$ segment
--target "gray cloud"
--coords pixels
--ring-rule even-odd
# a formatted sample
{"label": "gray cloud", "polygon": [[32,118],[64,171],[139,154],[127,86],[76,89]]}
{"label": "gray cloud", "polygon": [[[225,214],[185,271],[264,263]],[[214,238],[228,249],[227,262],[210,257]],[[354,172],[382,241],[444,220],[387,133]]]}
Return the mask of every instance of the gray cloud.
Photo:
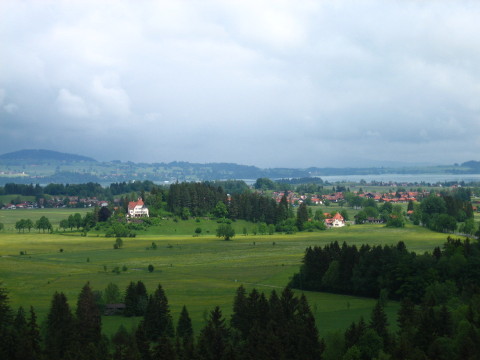
{"label": "gray cloud", "polygon": [[352,166],[387,161],[450,163],[476,159],[480,149],[480,44],[479,3],[470,1],[403,2],[367,1],[205,1],[199,2],[177,1],[114,1],[32,1],[4,1],[0,2],[0,54],[0,130],[3,135],[0,153],[26,148],[43,148],[78,153],[104,160],[116,159],[153,162],[180,160],[200,162],[235,162],[265,167],[284,166]]}

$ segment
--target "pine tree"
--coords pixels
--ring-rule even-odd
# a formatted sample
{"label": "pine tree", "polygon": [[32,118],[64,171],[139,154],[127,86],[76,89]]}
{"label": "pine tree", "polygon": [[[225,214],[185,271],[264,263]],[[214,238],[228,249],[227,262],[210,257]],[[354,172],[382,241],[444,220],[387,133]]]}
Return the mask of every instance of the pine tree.
{"label": "pine tree", "polygon": [[235,358],[230,343],[230,331],[225,324],[225,320],[222,316],[220,308],[217,305],[214,310],[210,312],[210,317],[206,325],[201,331],[199,336],[197,349],[198,357],[203,360],[229,360]]}
{"label": "pine tree", "polygon": [[234,299],[233,308],[233,312],[231,316],[231,326],[236,329],[239,330],[243,337],[246,338],[248,331],[249,325],[247,315],[247,302],[246,291],[242,284],[236,291],[236,295]]}
{"label": "pine tree", "polygon": [[124,315],[128,317],[135,316],[136,312],[137,304],[136,290],[136,286],[134,282],[130,282],[126,290],[124,299],[125,305]]}
{"label": "pine tree", "polygon": [[183,338],[193,339],[193,332],[192,323],[185,305],[183,307],[177,324],[176,333],[178,337]]}
{"label": "pine tree", "polygon": [[61,359],[65,358],[66,354],[72,350],[72,345],[74,344],[73,321],[74,320],[66,298],[64,294],[56,292],[53,297],[51,307],[47,319],[47,323],[45,341],[45,349],[48,359]]}
{"label": "pine tree", "polygon": [[29,352],[29,359],[32,360],[40,359],[41,355],[41,347],[40,349],[41,338],[39,328],[37,324],[37,317],[33,307],[31,305],[30,310],[30,314],[27,325],[28,329],[27,331]]}
{"label": "pine tree", "polygon": [[95,345],[98,345],[101,339],[101,319],[100,312],[95,302],[94,295],[88,282],[82,289],[78,297],[76,313],[77,327],[77,332],[81,344],[86,344],[91,343]]}
{"label": "pine tree", "polygon": [[31,359],[31,354],[29,345],[28,328],[27,321],[25,317],[25,312],[22,306],[18,310],[18,311],[14,320],[14,341],[15,345],[14,347],[15,359]]}
{"label": "pine tree", "polygon": [[369,326],[372,330],[373,329],[383,340],[386,347],[389,343],[388,323],[387,317],[381,304],[378,300],[374,309],[373,309]]}
{"label": "pine tree", "polygon": [[301,231],[304,230],[304,225],[308,220],[308,213],[307,206],[305,202],[302,202],[299,207],[297,213],[296,224],[297,228]]}
{"label": "pine tree", "polygon": [[136,294],[135,303],[135,315],[138,316],[144,316],[145,314],[147,304],[148,300],[148,294],[145,286],[143,282],[142,281],[138,281],[135,288],[135,296]]}
{"label": "pine tree", "polygon": [[5,288],[0,286],[0,359],[8,359],[9,357],[13,357],[13,344],[14,338],[12,326],[13,326],[13,313],[9,305],[9,301],[8,294]]}
{"label": "pine tree", "polygon": [[158,341],[161,336],[173,337],[174,331],[167,298],[161,285],[159,284],[153,295],[150,296],[147,306],[143,323],[147,338],[153,341]]}
{"label": "pine tree", "polygon": [[146,335],[143,322],[141,322],[137,329],[135,333],[135,337],[136,343],[140,356],[141,360],[151,360],[150,347],[150,345]]}
{"label": "pine tree", "polygon": [[295,355],[299,359],[320,359],[323,349],[319,340],[317,326],[316,328],[315,320],[307,300],[303,293],[298,302],[298,312],[296,316],[295,326],[296,330],[295,336],[297,337],[298,341],[295,347],[296,349]]}

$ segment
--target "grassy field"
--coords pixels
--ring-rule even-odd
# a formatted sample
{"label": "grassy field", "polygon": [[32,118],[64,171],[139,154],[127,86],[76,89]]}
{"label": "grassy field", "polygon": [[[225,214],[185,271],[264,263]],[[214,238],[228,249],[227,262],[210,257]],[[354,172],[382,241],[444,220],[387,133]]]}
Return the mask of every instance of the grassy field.
{"label": "grassy field", "polygon": [[[22,233],[7,231],[0,232],[0,279],[8,290],[13,307],[34,305],[41,320],[45,318],[54,291],[63,291],[67,296],[71,306],[75,307],[77,296],[82,286],[89,281],[94,290],[104,290],[108,283],[115,282],[123,291],[130,281],[142,280],[151,293],[160,282],[166,291],[175,322],[183,304],[187,305],[197,334],[202,325],[207,312],[216,305],[220,305],[225,315],[229,317],[236,288],[242,283],[248,291],[254,288],[269,293],[273,288],[280,292],[294,272],[298,271],[304,251],[307,246],[322,245],[334,241],[362,244],[393,244],[403,239],[409,249],[421,252],[432,249],[445,241],[446,235],[432,232],[420,227],[408,226],[403,229],[388,229],[380,225],[353,226],[314,233],[283,234],[250,236],[237,235],[233,241],[222,241],[212,235],[192,236],[193,228],[198,225],[205,229],[214,229],[217,224],[208,220],[180,222],[168,221],[157,227],[167,231],[162,235],[156,234],[151,230],[132,239],[124,239],[124,247],[119,250],[113,250],[114,239],[95,234],[83,237],[76,233],[56,234]],[[375,300],[348,296],[308,292],[307,296],[322,334],[335,329],[345,329],[352,320],[357,320],[361,315],[368,319]],[[103,317],[104,332],[111,334],[122,322],[128,329],[140,320],[115,317]],[[65,218],[77,209],[67,210],[30,210],[34,219],[39,218],[41,213],[56,221]],[[2,211],[0,215],[4,224],[12,224],[17,217],[22,219],[22,211]],[[391,323],[395,323],[398,304],[392,301],[386,309]],[[117,266],[121,268],[125,265],[128,270],[117,275],[111,271]],[[146,270],[150,263],[156,268],[152,274]],[[248,225],[238,221],[234,226],[241,228]],[[157,250],[149,249],[153,241],[157,244]],[[27,252],[22,257],[20,251]]]}
{"label": "grassy field", "polygon": [[27,209],[5,210],[0,210],[0,223],[4,224],[6,232],[15,232],[15,224],[18,220],[23,219],[30,219],[34,222],[40,218],[40,217],[45,216],[49,219],[54,228],[58,228],[60,220],[67,219],[69,215],[76,213],[80,213],[82,217],[88,212],[93,210],[86,208],[71,209],[62,208],[58,209]]}

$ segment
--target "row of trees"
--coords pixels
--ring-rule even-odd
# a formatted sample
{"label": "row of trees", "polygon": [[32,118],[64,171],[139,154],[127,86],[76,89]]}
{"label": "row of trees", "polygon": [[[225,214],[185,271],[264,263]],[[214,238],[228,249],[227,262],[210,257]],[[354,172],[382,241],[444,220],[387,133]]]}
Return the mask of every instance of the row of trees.
{"label": "row of trees", "polygon": [[456,294],[462,293],[467,294],[478,292],[480,288],[478,281],[480,277],[480,246],[477,242],[473,244],[468,240],[453,239],[449,237],[441,250],[438,246],[432,253],[425,253],[421,255],[408,251],[402,241],[395,245],[376,246],[362,245],[359,249],[354,245],[332,243],[323,247],[310,247],[306,249],[300,272],[295,274],[289,285],[299,289],[331,292],[372,297],[379,297],[381,293],[393,299],[399,299],[408,298],[418,303],[430,292],[443,288]]}
{"label": "row of trees", "polygon": [[54,293],[46,322],[41,332],[37,322],[35,311],[31,308],[28,318],[21,307],[15,316],[9,305],[6,290],[0,287],[0,358],[13,360],[22,359],[118,359],[134,360],[177,359],[320,359],[324,346],[319,339],[315,321],[305,296],[296,297],[288,287],[279,295],[273,290],[268,298],[254,289],[248,295],[242,286],[237,289],[230,321],[225,318],[218,306],[211,311],[205,324],[196,338],[187,309],[184,305],[175,327],[171,315],[167,297],[161,285],[148,297],[142,319],[138,327],[129,332],[122,325],[110,339],[103,335],[100,312],[95,299],[95,294],[88,283],[82,289],[78,297],[76,311],[72,311],[65,295],[61,293]]}
{"label": "row of trees", "polygon": [[53,231],[53,227],[51,223],[47,217],[43,216],[34,223],[31,219],[22,219],[18,220],[15,224],[15,228],[18,232],[28,230],[30,232],[32,228],[38,229],[38,231],[42,230],[44,232],[46,231],[51,232]]}

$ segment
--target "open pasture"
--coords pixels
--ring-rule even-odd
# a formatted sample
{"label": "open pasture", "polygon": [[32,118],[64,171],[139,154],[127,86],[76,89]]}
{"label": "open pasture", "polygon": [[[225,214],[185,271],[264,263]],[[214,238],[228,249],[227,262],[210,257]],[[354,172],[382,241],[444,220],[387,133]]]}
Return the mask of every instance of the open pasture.
{"label": "open pasture", "polygon": [[[394,244],[400,240],[404,241],[409,249],[421,252],[443,244],[446,234],[434,233],[420,227],[408,226],[403,229],[388,229],[379,225],[363,225],[312,233],[284,234],[248,236],[238,235],[231,241],[224,241],[210,235],[197,237],[189,235],[137,235],[137,238],[125,239],[123,249],[113,250],[114,239],[92,235],[81,237],[76,234],[0,233],[0,278],[9,293],[13,307],[35,305],[40,319],[45,319],[54,291],[61,291],[66,294],[71,306],[75,307],[78,294],[82,286],[89,281],[94,290],[104,290],[108,283],[115,282],[123,291],[130,281],[142,280],[151,293],[160,282],[167,293],[175,323],[183,304],[187,305],[195,330],[199,330],[207,313],[217,304],[228,318],[236,288],[242,283],[249,292],[254,287],[269,294],[272,289],[280,292],[294,272],[298,271],[306,247],[325,244],[334,241],[362,244]],[[315,316],[321,333],[337,329],[345,329],[352,320],[357,320],[361,315],[368,319],[375,300],[348,296],[308,292],[307,296]],[[104,318],[104,328],[107,333],[113,333],[121,322],[128,328],[139,320],[114,316]],[[398,304],[391,302],[387,308],[391,324],[395,323]],[[117,275],[111,271],[118,266],[121,270],[124,265],[128,268]],[[146,270],[150,263],[156,268],[151,274]],[[152,242],[156,242],[157,250],[151,249]],[[22,250],[27,255],[19,255]]]}
{"label": "open pasture", "polygon": [[[30,219],[34,222],[44,216],[46,216],[50,221],[54,228],[58,228],[60,221],[68,218],[69,215],[79,213],[83,216],[88,212],[93,210],[90,208],[46,208],[42,209],[26,209],[4,210],[0,210],[0,223],[3,223],[5,227],[5,232],[15,232],[15,223],[21,219]],[[37,231],[33,229],[30,231],[34,232]]]}

